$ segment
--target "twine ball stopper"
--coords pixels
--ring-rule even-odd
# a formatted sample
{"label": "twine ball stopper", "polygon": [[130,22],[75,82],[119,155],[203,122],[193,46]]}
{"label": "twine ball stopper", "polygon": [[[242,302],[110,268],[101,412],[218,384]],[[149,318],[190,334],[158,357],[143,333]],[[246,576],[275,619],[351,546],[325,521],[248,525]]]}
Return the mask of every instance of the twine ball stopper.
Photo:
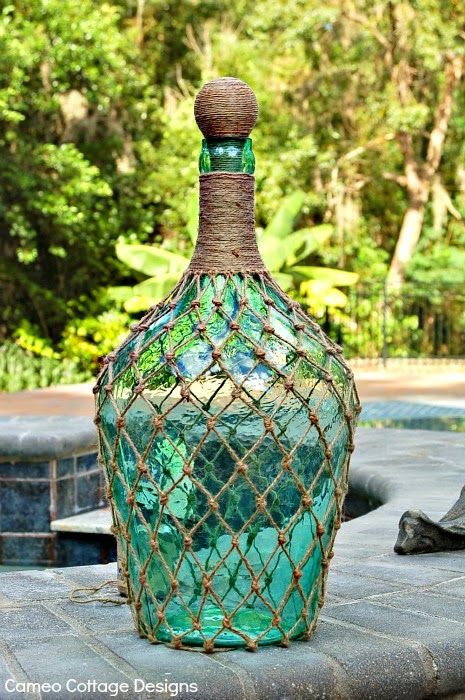
{"label": "twine ball stopper", "polygon": [[241,137],[247,138],[257,121],[258,113],[258,104],[254,91],[244,82],[234,77],[224,77],[205,83],[199,92],[195,100],[194,113],[197,124],[205,138]]}

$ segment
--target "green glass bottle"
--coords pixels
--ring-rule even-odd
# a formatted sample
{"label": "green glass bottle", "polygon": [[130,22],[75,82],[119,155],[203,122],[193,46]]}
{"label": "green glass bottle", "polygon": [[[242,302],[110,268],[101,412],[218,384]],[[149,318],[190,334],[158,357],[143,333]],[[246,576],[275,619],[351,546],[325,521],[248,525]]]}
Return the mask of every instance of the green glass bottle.
{"label": "green glass bottle", "polygon": [[352,374],[335,346],[297,304],[283,293],[266,270],[258,252],[254,228],[254,159],[249,135],[258,115],[255,95],[245,83],[230,77],[206,83],[196,99],[195,116],[204,137],[200,158],[200,209],[198,242],[190,265],[175,289],[137,324],[125,342],[108,358],[95,387],[100,448],[120,553],[120,566],[127,583],[129,601],[139,633],[153,642],[160,641],[180,647],[195,645],[211,651],[218,647],[256,646],[309,637],[323,599],[327,569],[345,495],[355,419],[359,408]]}

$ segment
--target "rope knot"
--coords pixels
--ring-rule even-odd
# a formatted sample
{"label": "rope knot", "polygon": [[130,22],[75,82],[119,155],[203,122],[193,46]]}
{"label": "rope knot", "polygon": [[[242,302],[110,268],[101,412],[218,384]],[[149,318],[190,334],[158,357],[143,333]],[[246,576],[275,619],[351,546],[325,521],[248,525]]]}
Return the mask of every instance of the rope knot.
{"label": "rope knot", "polygon": [[312,505],[313,501],[311,497],[307,494],[305,494],[304,496],[303,494],[301,501],[302,505],[304,508],[308,508]]}
{"label": "rope knot", "polygon": [[147,466],[141,459],[138,463],[137,467],[139,472],[142,474],[149,472]]}
{"label": "rope knot", "polygon": [[273,423],[270,417],[264,417],[263,420],[264,425],[266,433],[267,432],[272,432],[273,430]]}
{"label": "rope knot", "polygon": [[158,415],[154,417],[152,421],[153,426],[158,429],[162,427],[163,423],[163,417]]}
{"label": "rope knot", "polygon": [[264,510],[266,506],[266,500],[264,496],[257,496],[256,499],[256,506],[258,510]]}

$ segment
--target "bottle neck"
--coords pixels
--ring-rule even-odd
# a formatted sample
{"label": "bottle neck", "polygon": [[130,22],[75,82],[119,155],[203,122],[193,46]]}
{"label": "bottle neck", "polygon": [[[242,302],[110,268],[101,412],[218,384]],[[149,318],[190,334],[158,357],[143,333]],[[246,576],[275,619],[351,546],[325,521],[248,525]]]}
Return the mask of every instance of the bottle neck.
{"label": "bottle neck", "polygon": [[203,139],[199,160],[199,170],[201,174],[204,174],[217,171],[226,172],[240,172],[253,175],[255,168],[255,160],[252,147],[252,140],[249,138],[227,137],[221,138],[211,138]]}
{"label": "bottle neck", "polygon": [[199,229],[196,247],[189,268],[191,272],[213,273],[241,272],[245,273],[264,272],[265,267],[258,250],[256,238],[254,216],[254,159],[251,139],[226,137],[221,139],[204,139],[199,160],[200,172],[200,198]]}

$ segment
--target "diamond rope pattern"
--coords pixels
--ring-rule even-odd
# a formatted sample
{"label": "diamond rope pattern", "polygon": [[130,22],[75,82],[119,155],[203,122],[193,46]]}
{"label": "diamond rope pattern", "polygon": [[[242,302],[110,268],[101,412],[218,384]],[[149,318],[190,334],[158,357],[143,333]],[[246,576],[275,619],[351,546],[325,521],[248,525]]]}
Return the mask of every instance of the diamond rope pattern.
{"label": "diamond rope pattern", "polygon": [[125,584],[138,633],[153,642],[165,642],[177,648],[195,645],[212,652],[219,647],[245,646],[255,650],[259,644],[288,643],[291,638],[308,638],[315,626],[318,610],[324,600],[326,577],[336,531],[340,526],[356,417],[360,409],[353,378],[338,349],[294,301],[286,297],[267,274],[201,274],[188,271],[170,295],[134,326],[128,339],[107,359],[95,386],[101,461],[104,467]]}

